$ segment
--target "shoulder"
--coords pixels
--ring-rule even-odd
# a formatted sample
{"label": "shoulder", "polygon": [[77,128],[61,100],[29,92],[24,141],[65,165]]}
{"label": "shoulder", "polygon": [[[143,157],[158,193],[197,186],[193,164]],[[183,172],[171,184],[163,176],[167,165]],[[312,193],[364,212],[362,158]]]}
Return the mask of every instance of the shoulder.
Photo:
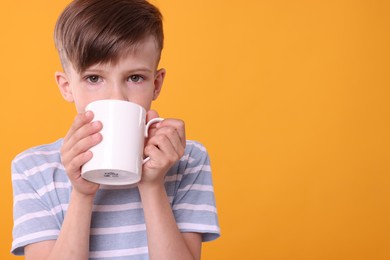
{"label": "shoulder", "polygon": [[179,162],[179,168],[181,169],[180,173],[185,174],[191,172],[198,172],[202,170],[206,170],[210,171],[209,167],[210,165],[210,160],[209,155],[204,145],[200,142],[191,140],[187,140],[186,143],[186,147],[184,155],[182,157]]}
{"label": "shoulder", "polygon": [[18,174],[25,174],[28,172],[40,172],[45,169],[52,168],[61,168],[61,156],[60,151],[62,144],[62,138],[52,143],[33,147],[26,150],[17,155],[12,161],[12,171],[13,175]]}
{"label": "shoulder", "polygon": [[167,174],[168,177],[167,180],[173,179],[177,181],[180,181],[184,175],[193,174],[199,173],[206,170],[210,172],[210,162],[208,153],[204,145],[197,141],[187,140],[186,142],[186,146],[184,154],[180,160],[171,168]]}
{"label": "shoulder", "polygon": [[40,161],[50,160],[50,158],[60,156],[60,149],[62,145],[63,139],[60,139],[52,143],[46,144],[41,145],[30,148],[22,152],[15,156],[13,160],[13,164],[24,164],[30,162],[34,162],[38,163]]}
{"label": "shoulder", "polygon": [[174,167],[172,167],[168,175],[181,175],[178,177],[174,179],[182,182],[186,179],[191,178],[197,179],[197,176],[207,174],[207,175],[211,174],[210,161],[208,153],[204,145],[197,141],[187,140],[186,143],[186,147],[185,152],[181,159],[177,163]]}
{"label": "shoulder", "polygon": [[62,187],[67,189],[70,185],[61,160],[60,149],[62,145],[62,139],[52,143],[33,147],[17,155],[12,162],[12,181],[14,194],[16,197],[15,201],[25,198],[21,194],[35,194],[37,191],[40,196],[42,196],[48,191],[53,190],[53,187]]}
{"label": "shoulder", "polygon": [[191,140],[186,140],[186,154],[187,152],[190,153],[207,153],[207,151],[204,145],[201,143],[197,141]]}
{"label": "shoulder", "polygon": [[184,155],[182,159],[182,160],[186,161],[190,164],[194,164],[199,163],[200,160],[208,160],[209,155],[204,145],[200,142],[191,140],[187,140],[186,143],[186,147]]}

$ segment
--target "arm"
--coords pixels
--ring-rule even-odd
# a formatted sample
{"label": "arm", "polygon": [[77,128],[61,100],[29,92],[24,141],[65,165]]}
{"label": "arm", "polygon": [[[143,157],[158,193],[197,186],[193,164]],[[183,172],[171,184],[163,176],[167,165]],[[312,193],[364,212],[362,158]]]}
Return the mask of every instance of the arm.
{"label": "arm", "polygon": [[25,259],[31,259],[88,259],[89,249],[89,236],[90,224],[92,209],[93,197],[84,196],[76,192],[72,192],[71,198],[68,210],[58,238],[57,240],[50,240],[31,244],[25,247]]}
{"label": "arm", "polygon": [[143,205],[148,239],[148,243],[150,259],[200,259],[201,247],[201,235],[197,233],[181,233],[178,228],[167,197],[164,186],[158,186],[146,189],[140,188],[140,191]]}
{"label": "arm", "polygon": [[88,150],[102,140],[99,132],[101,128],[101,124],[91,123],[93,115],[90,111],[77,116],[72,126],[64,140],[64,143],[61,149],[62,160],[67,173],[73,188],[69,205],[58,239],[54,240],[40,242],[28,245],[25,249],[25,253],[26,259],[88,259],[89,253],[89,241],[91,217],[94,197],[99,187],[99,185],[84,180],[81,176],[80,167],[93,156]]}
{"label": "arm", "polygon": [[201,235],[196,233],[181,233],[178,228],[164,187],[164,177],[169,168],[183,155],[185,147],[185,135],[184,124],[181,120],[167,119],[157,125],[156,129],[151,131],[151,137],[147,142],[145,149],[145,154],[151,158],[145,165],[142,179],[138,186],[143,204],[148,240],[148,244],[150,259],[171,259],[200,259],[201,251]]}

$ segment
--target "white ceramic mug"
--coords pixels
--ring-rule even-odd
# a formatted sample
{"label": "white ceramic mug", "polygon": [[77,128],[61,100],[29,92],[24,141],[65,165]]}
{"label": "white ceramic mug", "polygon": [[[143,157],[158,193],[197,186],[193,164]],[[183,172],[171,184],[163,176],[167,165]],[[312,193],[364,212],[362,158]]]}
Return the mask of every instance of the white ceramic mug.
{"label": "white ceramic mug", "polygon": [[142,173],[142,166],[149,158],[144,159],[143,150],[144,152],[144,141],[148,134],[149,126],[157,122],[161,122],[163,118],[157,118],[150,120],[146,125],[146,112],[144,108],[135,103],[119,100],[98,100],[87,105],[86,111],[91,110],[94,114],[94,121],[101,121],[103,126],[101,133],[103,137],[102,141],[98,144],[90,149],[93,154],[93,158],[83,165],[81,173],[83,178],[92,182],[109,185],[124,185],[136,183],[140,181]]}

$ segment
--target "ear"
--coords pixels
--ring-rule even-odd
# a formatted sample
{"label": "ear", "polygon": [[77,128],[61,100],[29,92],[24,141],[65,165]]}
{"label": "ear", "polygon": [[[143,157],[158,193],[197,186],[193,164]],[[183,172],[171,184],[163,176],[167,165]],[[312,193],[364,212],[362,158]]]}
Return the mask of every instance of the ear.
{"label": "ear", "polygon": [[68,77],[65,72],[56,72],[55,75],[55,79],[61,93],[64,99],[69,102],[74,102],[73,94],[72,91]]}
{"label": "ear", "polygon": [[159,69],[156,74],[156,76],[154,82],[154,87],[153,100],[156,100],[158,97],[161,91],[164,79],[166,74],[166,70],[164,69]]}

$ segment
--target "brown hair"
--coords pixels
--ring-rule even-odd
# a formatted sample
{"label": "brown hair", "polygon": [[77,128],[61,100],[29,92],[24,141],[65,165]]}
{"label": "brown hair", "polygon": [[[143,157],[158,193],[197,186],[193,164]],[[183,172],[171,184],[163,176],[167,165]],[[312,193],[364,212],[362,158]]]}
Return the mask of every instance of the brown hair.
{"label": "brown hair", "polygon": [[55,42],[64,70],[68,60],[78,72],[82,72],[90,66],[99,63],[116,62],[124,51],[131,51],[136,49],[137,45],[148,37],[153,36],[160,56],[164,39],[161,13],[156,7],[144,0],[75,0],[68,5],[60,16],[56,24],[54,34]]}

